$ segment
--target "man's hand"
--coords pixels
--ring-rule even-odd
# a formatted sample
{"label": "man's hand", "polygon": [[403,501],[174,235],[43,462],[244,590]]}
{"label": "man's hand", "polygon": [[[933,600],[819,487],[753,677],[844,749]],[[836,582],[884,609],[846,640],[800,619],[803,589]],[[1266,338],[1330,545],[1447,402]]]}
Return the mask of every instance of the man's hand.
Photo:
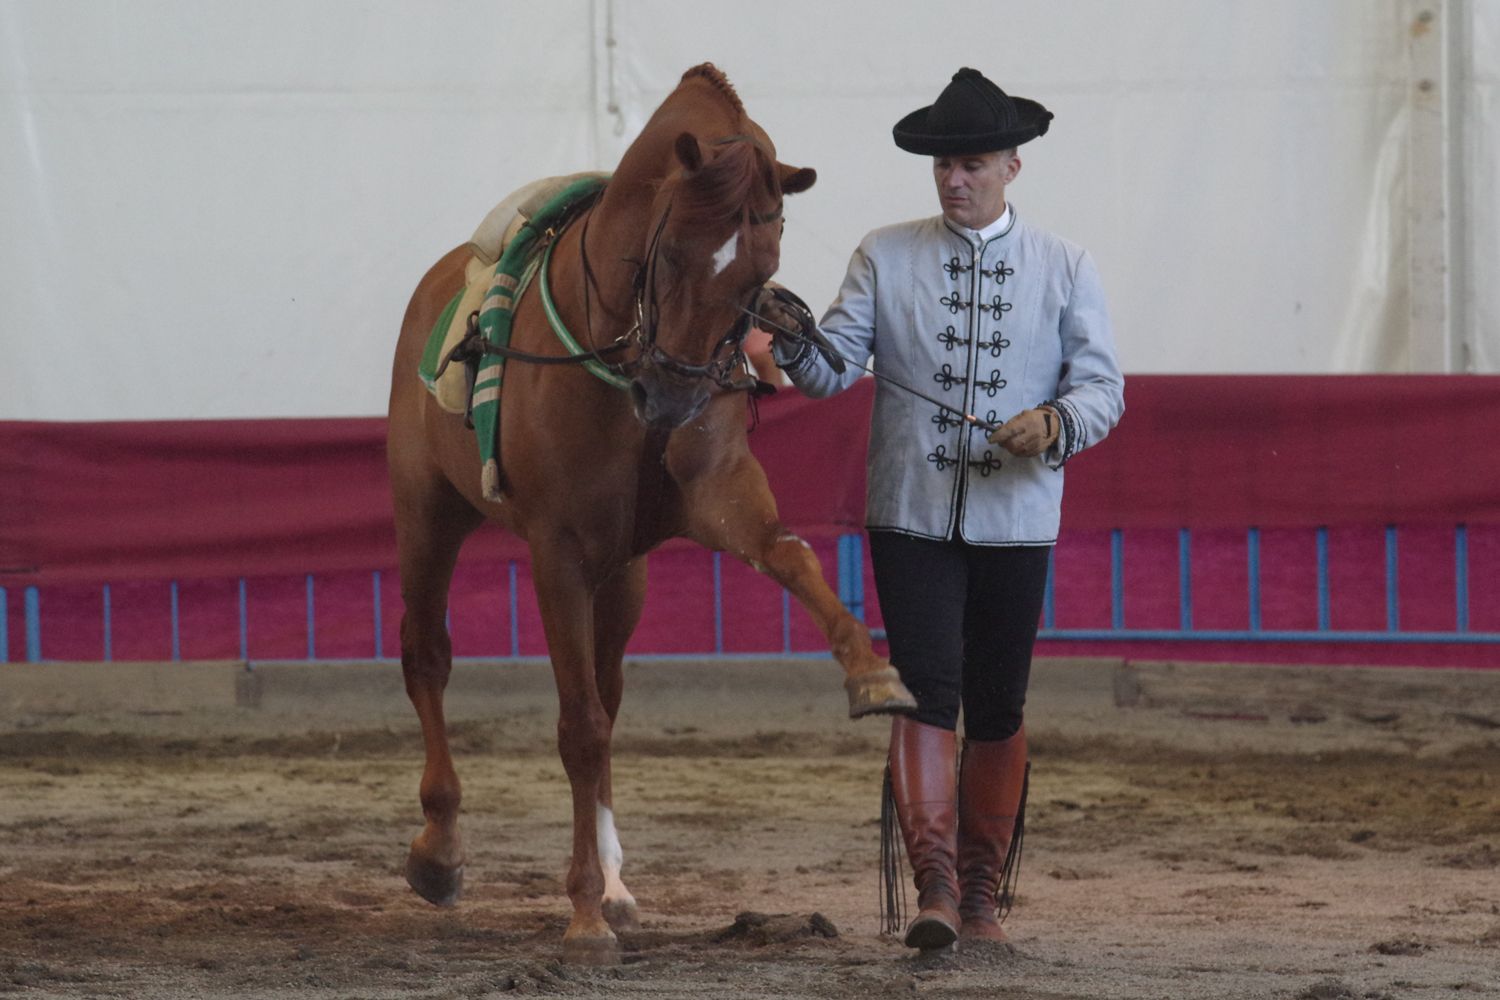
{"label": "man's hand", "polygon": [[1023,411],[1006,422],[987,437],[990,442],[1001,446],[1014,455],[1021,457],[1033,457],[1041,454],[1056,441],[1060,430],[1060,417],[1051,407],[1040,407]]}
{"label": "man's hand", "polygon": [[804,345],[797,335],[803,332],[804,318],[776,293],[784,287],[774,283],[768,283],[757,295],[751,307],[758,318],[757,327],[771,334],[776,342],[778,355],[785,357],[795,356]]}
{"label": "man's hand", "polygon": [[760,319],[758,326],[773,335],[773,355],[778,366],[787,366],[798,360],[810,344],[820,352],[834,372],[841,374],[845,371],[845,363],[819,331],[816,320],[806,303],[785,287],[769,281],[754,298],[751,309]]}

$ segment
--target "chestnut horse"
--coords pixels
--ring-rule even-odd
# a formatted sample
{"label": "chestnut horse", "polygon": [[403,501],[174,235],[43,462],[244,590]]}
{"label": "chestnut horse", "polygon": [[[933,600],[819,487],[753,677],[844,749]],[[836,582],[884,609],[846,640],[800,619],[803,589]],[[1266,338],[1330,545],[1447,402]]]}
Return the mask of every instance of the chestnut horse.
{"label": "chestnut horse", "polygon": [[[458,826],[460,790],[445,731],[442,696],[451,670],[451,645],[445,622],[448,591],[461,543],[487,518],[526,540],[559,700],[558,745],[573,794],[573,838],[566,888],[574,911],[562,945],[566,960],[603,963],[619,959],[615,930],[636,927],[636,903],[618,877],[622,856],[612,817],[610,735],[622,696],[622,655],[641,614],[646,584],[646,553],[676,535],[731,553],[787,588],[818,622],[845,674],[851,715],[908,710],[915,705],[888,663],[872,651],[868,633],[832,594],[808,545],[782,528],[762,469],[747,449],[745,380],[727,377],[745,331],[743,312],[779,265],[781,198],[812,186],[816,172],[777,163],[769,137],[748,116],[723,73],[706,63],[688,71],[629,148],[598,201],[555,239],[549,276],[552,295],[564,324],[587,349],[618,345],[605,354],[629,386],[625,392],[575,365],[506,364],[498,451],[504,495],[498,503],[484,498],[476,443],[463,418],[442,411],[416,374],[426,339],[445,306],[463,285],[467,251],[460,246],[437,262],[418,285],[406,312],[395,357],[389,416],[388,460],[394,496],[403,603],[401,650],[406,689],[420,719],[426,757],[419,793],[426,825],[412,843],[406,870],[411,887],[435,905],[452,905],[460,894],[465,857]],[[534,283],[517,304],[511,348],[536,354],[565,355],[550,329]]]}

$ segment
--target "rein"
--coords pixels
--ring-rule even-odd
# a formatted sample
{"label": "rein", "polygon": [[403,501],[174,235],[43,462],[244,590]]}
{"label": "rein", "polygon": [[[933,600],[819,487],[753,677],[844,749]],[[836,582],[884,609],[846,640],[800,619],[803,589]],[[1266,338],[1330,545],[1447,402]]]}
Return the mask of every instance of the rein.
{"label": "rein", "polygon": [[961,420],[988,432],[997,431],[1000,425],[965,412],[956,411],[951,405],[912,387],[899,380],[860,363],[839,352],[818,332],[816,323],[810,311],[800,299],[785,289],[777,288],[772,291],[778,301],[797,315],[802,330],[792,330],[761,315],[752,308],[741,307],[748,319],[754,319],[762,326],[776,331],[809,348],[815,349],[827,359],[836,371],[842,372],[844,364],[851,365],[898,389],[934,405],[947,412],[957,412]]}

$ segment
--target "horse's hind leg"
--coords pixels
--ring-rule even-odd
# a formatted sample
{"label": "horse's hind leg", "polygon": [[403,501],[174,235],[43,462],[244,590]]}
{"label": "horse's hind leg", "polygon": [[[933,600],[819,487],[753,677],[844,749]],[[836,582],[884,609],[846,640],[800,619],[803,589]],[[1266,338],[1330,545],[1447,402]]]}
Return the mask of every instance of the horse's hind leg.
{"label": "horse's hind leg", "polygon": [[[617,718],[623,692],[622,664],[625,648],[639,621],[646,592],[646,559],[642,557],[630,563],[596,592],[594,605],[595,673],[600,699],[612,725]],[[612,794],[612,767],[609,746],[606,747],[598,806],[597,827],[598,848],[604,881],[603,915],[615,932],[639,930],[637,901],[619,878],[624,854],[615,827]]]}
{"label": "horse's hind leg", "polygon": [[443,480],[405,485],[393,478],[402,595],[405,609],[401,624],[402,665],[407,693],[420,719],[426,758],[419,792],[426,825],[412,843],[406,867],[407,881],[420,896],[439,906],[455,905],[462,890],[464,856],[458,826],[461,787],[449,751],[442,700],[452,665],[451,644],[445,621],[448,593],[460,545],[483,518]]}

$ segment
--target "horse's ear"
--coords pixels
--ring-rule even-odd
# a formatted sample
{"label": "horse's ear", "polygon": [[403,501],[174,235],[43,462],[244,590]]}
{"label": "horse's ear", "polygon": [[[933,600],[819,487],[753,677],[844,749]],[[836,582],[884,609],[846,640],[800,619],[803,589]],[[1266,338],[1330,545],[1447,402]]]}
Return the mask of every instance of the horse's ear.
{"label": "horse's ear", "polygon": [[780,186],[783,194],[794,194],[802,192],[810,188],[816,182],[817,176],[815,169],[809,167],[797,168],[778,162],[777,166],[780,182]]}
{"label": "horse's ear", "polygon": [[693,173],[700,169],[703,163],[703,153],[698,140],[692,133],[683,132],[678,137],[675,143],[675,151],[678,158],[687,173]]}

